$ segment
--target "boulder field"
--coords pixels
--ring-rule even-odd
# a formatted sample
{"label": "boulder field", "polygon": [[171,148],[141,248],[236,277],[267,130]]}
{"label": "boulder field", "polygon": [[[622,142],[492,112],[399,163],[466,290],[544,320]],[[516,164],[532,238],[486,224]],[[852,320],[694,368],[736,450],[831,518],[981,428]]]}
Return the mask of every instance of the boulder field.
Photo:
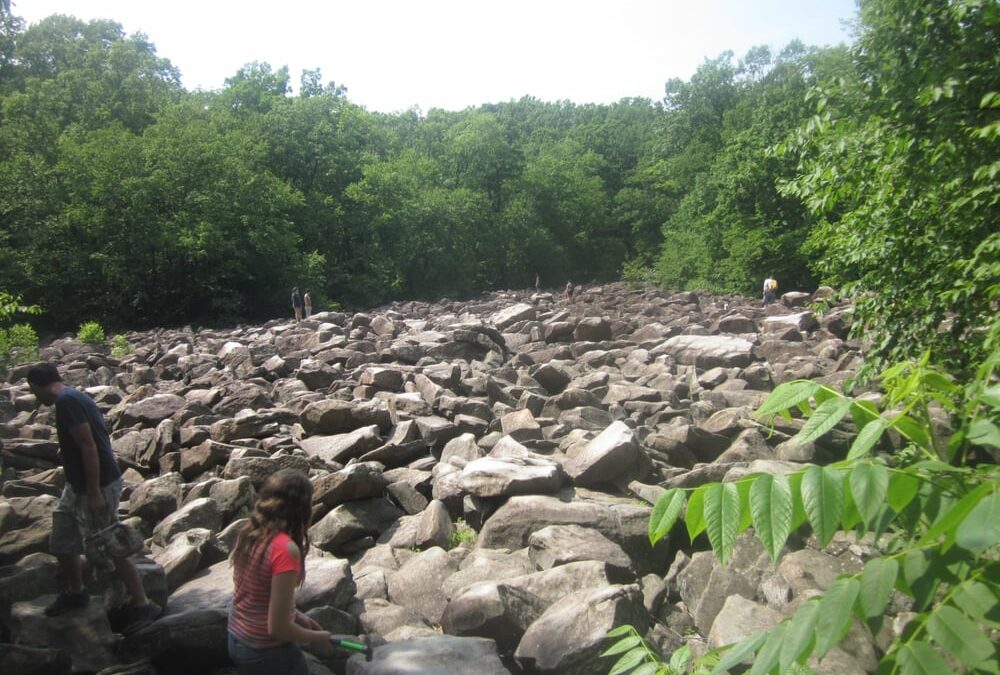
{"label": "boulder field", "polygon": [[[61,337],[42,348],[41,358],[58,364],[66,382],[89,393],[105,413],[126,484],[120,515],[145,537],[146,551],[136,557],[148,594],[167,609],[162,619],[125,639],[112,631],[105,611],[123,600],[124,589],[98,572],[88,574],[93,600],[87,610],[47,619],[42,611],[57,591],[56,561],[46,550],[52,508],[63,485],[52,410],[38,407],[24,379],[28,366],[13,367],[0,387],[0,447],[4,469],[0,505],[0,673],[235,673],[225,654],[226,606],[233,586],[227,555],[264,479],[279,468],[294,467],[308,473],[315,488],[306,581],[297,594],[299,607],[332,632],[364,636],[375,647],[373,657],[310,658],[313,673],[607,673],[615,659],[600,658],[610,629],[629,622],[664,654],[688,642],[697,654],[776,623],[844,572],[858,570],[875,551],[867,542],[837,538],[822,551],[808,535],[795,536],[776,567],[751,535],[742,536],[728,565],[720,566],[701,540],[691,545],[681,527],[653,548],[646,527],[655,500],[668,487],[690,487],[758,472],[783,472],[844,458],[854,431],[849,420],[812,444],[790,442],[803,420],[777,420],[773,428],[752,414],[776,385],[799,377],[840,384],[860,365],[859,344],[848,339],[852,307],[831,302],[821,317],[808,308],[833,292],[785,293],[780,303],[616,283],[581,288],[572,303],[553,293],[497,292],[465,302],[401,302],[362,313],[322,312],[305,321],[281,320],[230,329],[168,329],[126,334],[133,351],[117,359],[105,348]],[[846,640],[813,669],[841,675],[874,671],[881,640],[858,623]]]}

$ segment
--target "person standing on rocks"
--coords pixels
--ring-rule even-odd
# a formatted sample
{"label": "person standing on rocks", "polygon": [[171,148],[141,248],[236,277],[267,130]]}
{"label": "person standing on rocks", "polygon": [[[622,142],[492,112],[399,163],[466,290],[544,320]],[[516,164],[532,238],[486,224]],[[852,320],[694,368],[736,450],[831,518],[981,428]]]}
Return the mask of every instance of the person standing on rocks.
{"label": "person standing on rocks", "polygon": [[234,593],[228,616],[228,650],[241,675],[262,675],[276,673],[284,675],[308,675],[309,668],[298,643],[308,643],[322,653],[332,654],[331,635],[312,619],[294,608],[295,589],[302,584],[305,574],[305,558],[309,549],[308,528],[311,517],[312,485],[304,473],[289,468],[273,473],[265,482],[249,521],[240,532],[231,557],[234,574]]}
{"label": "person standing on rocks", "polygon": [[574,299],[575,288],[572,281],[568,281],[565,288],[565,292],[567,299],[570,304],[574,302],[573,297]]}
{"label": "person standing on rocks", "polygon": [[774,303],[776,299],[776,292],[778,285],[777,281],[771,274],[764,280],[763,289],[763,304],[766,305]]}
{"label": "person standing on rocks", "polygon": [[311,315],[313,306],[312,304],[311,291],[307,288],[303,296],[304,318],[308,319]]}
{"label": "person standing on rocks", "polygon": [[291,301],[293,307],[295,319],[298,322],[302,320],[303,310],[303,300],[298,287],[292,288]]}
{"label": "person standing on rocks", "polygon": [[[41,404],[54,406],[58,439],[66,484],[53,514],[49,549],[57,557],[61,579],[65,587],[44,613],[49,616],[56,616],[72,610],[84,608],[89,604],[89,595],[83,587],[83,567],[81,556],[85,550],[83,537],[118,521],[118,510],[123,484],[103,416],[95,403],[87,394],[64,384],[55,365],[44,362],[31,368],[26,378],[34,395]],[[131,595],[131,604],[117,610],[126,633],[133,632],[156,619],[163,610],[146,596],[136,565],[128,557],[111,559],[117,575]]]}

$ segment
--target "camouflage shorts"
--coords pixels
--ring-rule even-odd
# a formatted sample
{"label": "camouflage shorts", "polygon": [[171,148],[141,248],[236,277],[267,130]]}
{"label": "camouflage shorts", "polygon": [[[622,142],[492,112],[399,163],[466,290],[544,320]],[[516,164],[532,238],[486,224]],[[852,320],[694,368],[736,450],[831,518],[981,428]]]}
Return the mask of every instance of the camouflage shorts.
{"label": "camouflage shorts", "polygon": [[77,493],[68,483],[64,488],[62,495],[53,513],[52,530],[50,537],[50,551],[55,555],[84,554],[85,550],[84,540],[86,535],[110,524],[118,521],[118,510],[124,481],[120,478],[101,488],[107,507],[105,513],[97,517],[88,507],[86,494]]}

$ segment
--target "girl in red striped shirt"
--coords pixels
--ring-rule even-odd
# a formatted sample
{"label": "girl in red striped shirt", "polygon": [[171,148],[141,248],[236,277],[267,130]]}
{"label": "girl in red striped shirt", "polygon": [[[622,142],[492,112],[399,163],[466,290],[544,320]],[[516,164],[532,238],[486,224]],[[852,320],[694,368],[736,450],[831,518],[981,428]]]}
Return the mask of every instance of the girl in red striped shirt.
{"label": "girl in red striped shirt", "polygon": [[309,669],[298,643],[310,643],[320,653],[332,653],[333,649],[329,642],[330,633],[294,607],[294,593],[305,577],[305,559],[309,545],[307,532],[311,516],[312,486],[307,476],[300,471],[285,469],[271,475],[264,483],[250,521],[241,532],[231,557],[234,573],[234,595],[228,618],[228,646],[230,656],[242,675],[262,675],[266,673],[281,673],[285,675],[308,675]]}

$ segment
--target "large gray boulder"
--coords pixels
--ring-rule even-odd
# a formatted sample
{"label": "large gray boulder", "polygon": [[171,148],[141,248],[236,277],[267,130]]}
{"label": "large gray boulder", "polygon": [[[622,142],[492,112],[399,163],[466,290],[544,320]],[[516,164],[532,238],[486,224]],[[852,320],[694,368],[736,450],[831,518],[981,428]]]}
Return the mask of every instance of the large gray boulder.
{"label": "large gray boulder", "polygon": [[347,433],[333,435],[315,436],[302,440],[299,445],[310,457],[318,457],[328,462],[344,463],[382,445],[382,440],[378,425],[370,425],[359,428]]}
{"label": "large gray boulder", "polygon": [[562,481],[562,473],[558,464],[550,460],[529,457],[521,458],[505,458],[483,457],[474,460],[465,465],[458,480],[460,488],[466,493],[480,497],[502,497],[520,494],[536,494],[551,493],[558,490]]}
{"label": "large gray boulder", "polygon": [[724,367],[747,367],[753,360],[753,343],[738,337],[727,335],[678,335],[667,340],[650,351],[651,355],[667,354],[671,356],[680,364],[697,366],[698,368],[707,369],[719,366]]}
{"label": "large gray boulder", "polygon": [[415,611],[432,624],[436,624],[440,622],[448,601],[443,590],[444,581],[458,569],[458,561],[441,548],[434,547],[412,557],[397,571],[389,579],[388,590],[389,598],[392,602]]}
{"label": "large gray boulder", "polygon": [[571,594],[551,605],[539,619],[532,623],[522,638],[514,656],[527,671],[541,673],[571,673],[583,675],[602,675],[608,671],[608,663],[599,656],[608,647],[607,632],[626,623],[634,626],[643,634],[651,621],[643,605],[642,594],[637,584],[623,586],[609,586],[592,590],[584,590]]}
{"label": "large gray boulder", "polygon": [[565,464],[566,472],[577,486],[588,487],[604,483],[611,483],[619,476],[629,471],[638,458],[639,452],[632,430],[622,422],[616,421],[606,428],[595,438],[580,449],[572,449],[568,454],[569,459]]}
{"label": "large gray boulder", "polygon": [[537,568],[543,570],[572,562],[591,560],[603,562],[624,573],[632,573],[632,562],[619,545],[612,541],[596,530],[575,525],[554,525],[542,529],[531,534],[529,538],[529,558]]}
{"label": "large gray boulder", "polygon": [[511,652],[516,648],[526,630],[543,612],[547,604],[532,593],[500,582],[484,582],[468,586],[449,602],[441,619],[442,627],[446,633],[454,635],[487,637],[495,641],[502,651]]}

